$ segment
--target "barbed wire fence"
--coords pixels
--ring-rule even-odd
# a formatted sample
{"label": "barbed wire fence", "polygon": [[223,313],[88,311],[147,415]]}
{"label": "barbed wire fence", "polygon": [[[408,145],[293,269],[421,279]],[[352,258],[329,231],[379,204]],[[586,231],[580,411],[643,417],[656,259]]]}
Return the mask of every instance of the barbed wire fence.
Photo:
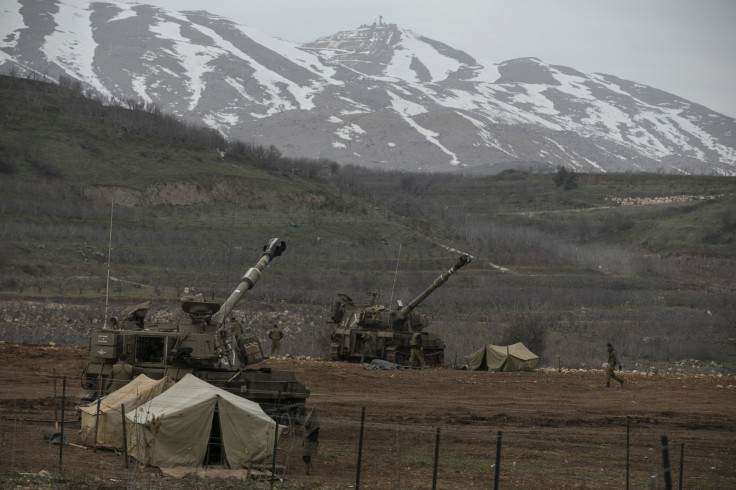
{"label": "barbed wire fence", "polygon": [[[321,439],[316,466],[324,481],[334,478],[335,488],[457,489],[472,488],[544,487],[601,488],[731,488],[736,480],[734,448],[708,440],[703,434],[689,433],[686,427],[673,435],[661,434],[654,419],[646,429],[631,428],[630,417],[613,419],[606,430],[581,423],[572,439],[552,421],[541,426],[509,427],[470,418],[427,417],[413,412],[411,401],[392,401],[397,413],[389,420],[382,420],[374,397],[368,392],[362,399],[363,410],[355,410],[356,398],[313,394],[310,405],[320,407]],[[161,473],[122,451],[90,447],[81,443],[78,411],[81,378],[77,377],[0,371],[4,395],[0,400],[0,478],[31,479],[41,475],[62,480],[95,478],[124,487],[147,486],[162,479]],[[302,459],[302,432],[298,430],[279,439],[274,460],[275,478],[251,482],[254,488],[271,488],[299,481],[306,471]],[[177,482],[179,488],[196,488],[202,481],[197,476]],[[189,434],[181,433],[172,442],[185,448],[192,443]],[[216,454],[225,454],[221,447],[211,449]],[[209,445],[222,444],[215,438],[210,438]],[[256,468],[246,468],[249,473],[256,474]],[[206,462],[214,468],[219,461]],[[685,426],[696,422],[683,420]]]}

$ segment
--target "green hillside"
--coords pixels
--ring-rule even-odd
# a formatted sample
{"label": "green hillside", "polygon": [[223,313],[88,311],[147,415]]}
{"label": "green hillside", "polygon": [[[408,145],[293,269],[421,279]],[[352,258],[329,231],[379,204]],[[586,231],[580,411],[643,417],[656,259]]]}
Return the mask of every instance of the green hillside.
{"label": "green hillside", "polygon": [[[0,300],[6,304],[21,301],[84,306],[87,318],[72,321],[73,341],[83,343],[91,318],[99,319],[107,293],[116,309],[143,298],[155,300],[164,309],[174,310],[185,288],[195,288],[213,299],[225,299],[241,276],[260,256],[261,247],[271,236],[287,240],[287,252],[272,263],[264,277],[239,308],[246,317],[269,311],[294,324],[293,334],[314,337],[314,343],[301,343],[302,354],[326,355],[329,328],[325,323],[330,305],[339,291],[361,300],[370,292],[379,292],[381,302],[412,299],[453,264],[458,250],[473,255],[473,262],[424,302],[420,309],[432,318],[430,330],[447,338],[448,359],[461,358],[482,343],[524,340],[554,364],[558,354],[570,365],[597,365],[606,341],[615,341],[618,350],[644,363],[694,358],[733,365],[736,310],[734,298],[736,263],[736,178],[655,174],[574,174],[573,185],[562,185],[558,175],[507,172],[487,177],[371,171],[328,161],[282,158],[277,148],[261,148],[245,142],[228,142],[211,130],[181,123],[153,108],[130,101],[93,100],[68,81],[55,85],[3,76],[0,82]],[[5,339],[18,330],[7,313],[0,322]],[[53,340],[51,333],[33,337],[44,341]]]}

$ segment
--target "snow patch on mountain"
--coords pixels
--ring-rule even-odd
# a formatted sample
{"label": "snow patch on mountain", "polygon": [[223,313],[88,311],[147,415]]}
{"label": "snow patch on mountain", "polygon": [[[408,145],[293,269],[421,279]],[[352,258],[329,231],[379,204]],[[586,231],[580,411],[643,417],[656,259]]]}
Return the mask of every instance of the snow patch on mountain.
{"label": "snow patch on mountain", "polygon": [[420,105],[403,99],[392,92],[388,91],[392,104],[393,109],[401,116],[406,123],[424,137],[428,141],[450,157],[449,163],[453,166],[461,165],[457,155],[442,144],[438,139],[441,134],[422,126],[414,120],[412,116],[423,114],[427,112],[425,108]]}
{"label": "snow patch on mountain", "polygon": [[400,97],[393,92],[389,90],[387,92],[391,100],[392,108],[403,117],[410,118],[414,116],[428,112],[426,108],[420,104],[410,101]]}
{"label": "snow patch on mountain", "polygon": [[[171,54],[185,70],[185,75],[188,80],[187,86],[192,94],[189,98],[188,110],[194,110],[198,103],[204,89],[203,77],[208,71],[208,64],[222,55],[222,49],[209,49],[194,44],[181,34],[182,25],[173,21],[161,20],[151,26],[151,31],[162,39],[172,42]],[[176,16],[181,20],[186,21],[185,16]],[[198,26],[201,32],[206,29]]]}
{"label": "snow patch on mountain", "polygon": [[[449,74],[454,72],[462,66],[457,60],[447,57],[439,53],[430,45],[418,39],[416,34],[408,30],[402,30],[401,40],[394,50],[393,56],[384,73],[388,76],[413,83],[442,81],[446,79]],[[429,80],[421,80],[420,71],[426,71],[429,75]]]}
{"label": "snow patch on mountain", "polygon": [[[23,28],[27,27],[24,21],[23,17],[20,13],[21,4],[16,0],[9,0],[4,2],[4,5],[0,6],[0,13],[2,14],[3,24],[10,26],[15,26],[18,28]],[[0,38],[0,47],[5,48],[15,48],[18,42],[19,36],[15,33],[4,33]],[[0,51],[0,62],[9,57],[2,51]]]}
{"label": "snow patch on mountain", "polygon": [[340,128],[335,131],[335,134],[340,138],[346,140],[354,140],[353,135],[359,135],[366,134],[366,131],[356,124],[350,124]]}
{"label": "snow patch on mountain", "polygon": [[134,17],[138,15],[136,11],[131,8],[128,8],[123,4],[116,5],[122,9],[112,18],[108,22],[110,23],[123,20]]}
{"label": "snow patch on mountain", "polygon": [[237,28],[250,39],[311,72],[318,76],[322,83],[336,86],[340,86],[344,85],[342,81],[334,78],[336,71],[334,68],[327,66],[320,62],[319,58],[311,53],[302,49],[290,42],[268,36],[260,31],[248,26],[236,25]]}
{"label": "snow patch on mountain", "polygon": [[102,94],[110,96],[110,92],[99,79],[94,69],[94,57],[96,44],[88,40],[94,40],[93,30],[89,10],[75,5],[61,2],[58,5],[58,12],[53,16],[57,27],[51,35],[46,38],[43,49],[50,60],[63,68],[74,77],[88,83]]}
{"label": "snow patch on mountain", "polygon": [[516,159],[518,157],[511,151],[506,150],[493,135],[484,122],[458,111],[457,114],[470,122],[475,126],[477,133],[485,144],[489,147],[495,149]]}

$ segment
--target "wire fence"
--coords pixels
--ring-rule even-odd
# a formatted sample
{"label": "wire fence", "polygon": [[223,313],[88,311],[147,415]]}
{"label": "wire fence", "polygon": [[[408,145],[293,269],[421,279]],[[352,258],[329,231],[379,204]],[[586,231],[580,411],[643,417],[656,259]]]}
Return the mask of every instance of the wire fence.
{"label": "wire fence", "polygon": [[[368,392],[360,399],[314,393],[309,403],[320,411],[319,451],[308,468],[303,459],[303,429],[287,433],[279,438],[274,459],[264,464],[243,466],[240,476],[268,475],[273,464],[275,479],[266,478],[240,483],[260,489],[301,484],[308,488],[425,489],[510,488],[736,488],[736,450],[728,437],[734,430],[727,423],[722,427],[698,427],[695,419],[682,418],[674,424],[624,417],[611,419],[609,425],[590,424],[582,418],[572,427],[551,420],[531,426],[504,423],[504,417],[524,417],[525,413],[492,415],[475,417],[460,413],[454,418],[444,415],[433,417],[412,410],[411,401],[381,400]],[[155,486],[196,489],[203,485],[199,476],[177,479],[167,476],[121,449],[95,448],[83,443],[80,436],[79,397],[82,391],[80,378],[53,375],[0,372],[0,476],[5,481],[30,481],[43,475],[69,482],[95,480],[123,488]],[[226,452],[219,426],[210,428],[204,465],[214,470],[221,467]],[[192,448],[192,434],[199,426],[169,434],[154,434],[158,444]],[[387,406],[396,408],[391,417],[385,417]],[[208,420],[203,408],[201,415],[197,420]],[[273,441],[263,441],[272,449]]]}

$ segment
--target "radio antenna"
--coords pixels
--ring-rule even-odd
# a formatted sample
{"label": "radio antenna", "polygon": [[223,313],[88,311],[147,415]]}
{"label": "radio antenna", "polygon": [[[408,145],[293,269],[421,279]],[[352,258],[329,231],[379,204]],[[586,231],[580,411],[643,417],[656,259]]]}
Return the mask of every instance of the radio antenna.
{"label": "radio antenna", "polygon": [[108,255],[107,270],[106,290],[105,307],[105,314],[104,319],[103,328],[107,328],[108,321],[109,315],[109,291],[110,275],[111,253],[112,245],[111,247],[112,239],[113,213],[114,211],[114,193],[113,191],[111,202],[110,220],[109,231]]}
{"label": "radio antenna", "polygon": [[391,292],[389,304],[389,309],[393,303],[393,296],[395,288],[396,280],[397,280],[401,248],[401,242],[399,245],[399,249],[397,258],[395,274]]}

